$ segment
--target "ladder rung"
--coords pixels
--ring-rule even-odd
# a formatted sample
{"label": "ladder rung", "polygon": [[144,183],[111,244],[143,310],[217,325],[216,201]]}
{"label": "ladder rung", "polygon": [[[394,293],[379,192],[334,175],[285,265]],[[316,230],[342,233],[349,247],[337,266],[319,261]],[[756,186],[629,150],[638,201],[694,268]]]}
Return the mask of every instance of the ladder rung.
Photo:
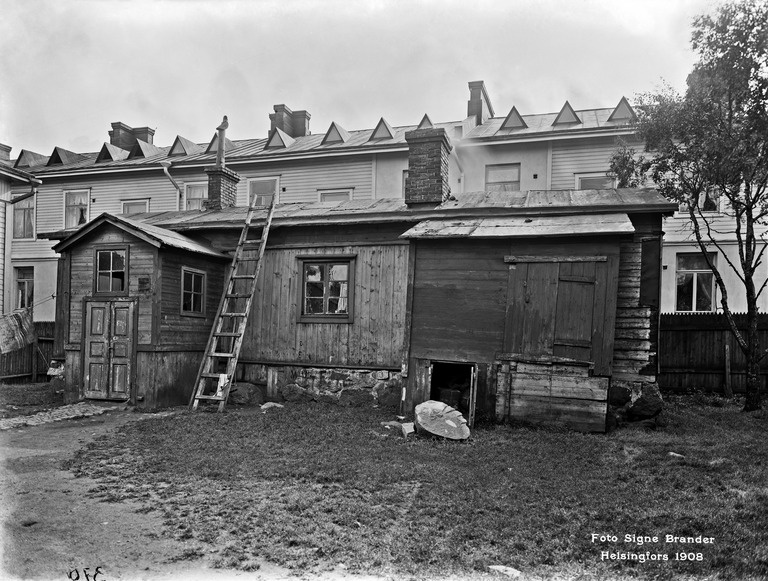
{"label": "ladder rung", "polygon": [[226,312],[222,313],[221,314],[222,317],[231,317],[233,318],[240,317],[244,318],[247,317],[247,313]]}
{"label": "ladder rung", "polygon": [[232,293],[226,295],[226,298],[230,299],[231,298],[248,298],[252,296],[250,293]]}
{"label": "ladder rung", "polygon": [[208,400],[223,401],[224,399],[223,395],[197,395],[196,394],[195,399],[202,400]]}
{"label": "ladder rung", "polygon": [[214,336],[219,337],[237,337],[241,336],[241,333],[233,332],[219,332],[214,334]]}
{"label": "ladder rung", "polygon": [[211,373],[207,373],[205,372],[201,374],[201,378],[219,379],[221,375],[225,375],[227,374]]}
{"label": "ladder rung", "polygon": [[255,277],[255,275],[232,275],[231,279],[249,279],[253,280]]}
{"label": "ladder rung", "polygon": [[247,240],[243,241],[243,245],[257,245],[261,243],[261,240],[259,239],[250,239],[252,240]]}
{"label": "ladder rung", "polygon": [[233,358],[234,354],[230,353],[214,352],[208,354],[208,357],[217,358]]}

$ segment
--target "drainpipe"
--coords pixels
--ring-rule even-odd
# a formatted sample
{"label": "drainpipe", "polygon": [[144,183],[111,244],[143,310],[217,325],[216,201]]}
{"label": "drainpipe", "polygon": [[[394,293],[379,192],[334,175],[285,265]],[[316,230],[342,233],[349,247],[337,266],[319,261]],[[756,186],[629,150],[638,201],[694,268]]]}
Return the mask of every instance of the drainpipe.
{"label": "drainpipe", "polygon": [[183,199],[183,192],[181,187],[169,173],[169,169],[172,165],[172,162],[168,160],[163,160],[159,162],[162,167],[165,174],[177,190],[178,194],[179,205],[179,209],[181,209],[181,202]]}

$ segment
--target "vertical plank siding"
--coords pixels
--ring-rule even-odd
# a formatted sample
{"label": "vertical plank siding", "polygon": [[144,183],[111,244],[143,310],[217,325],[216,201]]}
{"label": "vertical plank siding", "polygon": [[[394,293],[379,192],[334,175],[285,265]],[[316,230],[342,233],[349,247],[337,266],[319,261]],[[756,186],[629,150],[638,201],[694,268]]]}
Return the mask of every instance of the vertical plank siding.
{"label": "vertical plank siding", "polygon": [[[664,392],[681,393],[696,391],[723,394],[726,381],[726,345],[729,351],[731,385],[734,393],[744,393],[746,380],[746,359],[731,332],[724,315],[708,313],[704,314],[662,314],[660,320],[660,338],[659,342],[660,364],[659,386]],[[760,314],[758,321],[759,334],[761,345],[768,346],[768,314]],[[768,366],[763,365],[761,369],[761,384],[764,391],[768,382]],[[735,314],[734,317],[740,329],[745,327],[747,317],[743,314]]]}
{"label": "vertical plank siding", "polygon": [[[407,281],[408,246],[404,244],[381,245],[315,246],[307,248],[283,248],[267,250],[244,341],[241,361],[389,368],[400,368],[403,346]],[[353,302],[353,319],[351,323],[298,322],[301,299],[302,274],[299,270],[299,256],[331,257],[335,255],[354,255],[356,267]]]}
{"label": "vertical plank siding", "polygon": [[28,380],[35,381],[47,379],[48,365],[53,357],[54,347],[55,322],[49,322],[35,322],[35,329],[37,337],[37,342],[8,353],[0,354],[0,380],[10,382]]}

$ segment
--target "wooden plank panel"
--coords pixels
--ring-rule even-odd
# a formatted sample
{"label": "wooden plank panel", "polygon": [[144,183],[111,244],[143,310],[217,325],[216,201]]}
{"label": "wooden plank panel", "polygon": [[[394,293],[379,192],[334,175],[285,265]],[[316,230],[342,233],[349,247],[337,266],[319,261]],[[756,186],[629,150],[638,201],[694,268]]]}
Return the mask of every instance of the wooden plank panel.
{"label": "wooden plank panel", "polygon": [[530,263],[528,269],[524,298],[524,315],[522,321],[523,328],[522,335],[522,354],[553,354],[553,341],[555,330],[555,318],[558,287],[558,276],[560,264],[556,263]]}

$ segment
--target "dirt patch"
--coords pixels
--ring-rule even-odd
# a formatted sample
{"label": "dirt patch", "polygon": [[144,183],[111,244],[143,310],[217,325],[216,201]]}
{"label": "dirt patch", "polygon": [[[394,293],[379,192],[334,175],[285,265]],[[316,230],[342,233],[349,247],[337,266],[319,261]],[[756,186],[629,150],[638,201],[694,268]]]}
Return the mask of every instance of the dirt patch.
{"label": "dirt patch", "polygon": [[14,384],[0,384],[0,419],[31,415],[43,411],[49,410],[64,405],[63,393],[57,393],[54,384],[47,382],[42,383]]}

